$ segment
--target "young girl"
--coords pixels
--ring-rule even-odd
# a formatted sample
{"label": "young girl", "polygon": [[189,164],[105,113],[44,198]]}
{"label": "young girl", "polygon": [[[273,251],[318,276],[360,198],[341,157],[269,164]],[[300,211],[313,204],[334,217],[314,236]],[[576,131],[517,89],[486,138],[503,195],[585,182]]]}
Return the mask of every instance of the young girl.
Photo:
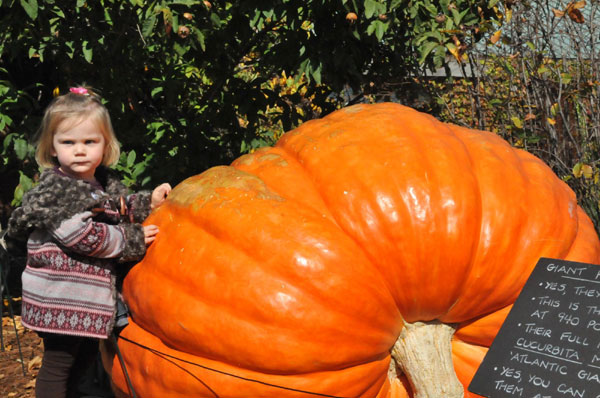
{"label": "young girl", "polygon": [[75,87],[66,94],[55,98],[45,112],[36,151],[36,161],[45,169],[41,175],[39,184],[24,195],[22,206],[13,212],[9,221],[8,234],[14,238],[27,239],[27,265],[22,277],[22,323],[27,327],[38,332],[44,341],[44,354],[36,385],[36,397],[56,397],[77,396],[77,383],[89,364],[96,358],[98,339],[106,339],[114,327],[117,292],[115,286],[115,271],[119,263],[140,260],[158,232],[158,228],[152,225],[144,226],[140,224],[152,209],[162,204],[171,189],[168,183],[160,185],[154,191],[128,195],[126,188],[112,170],[107,168],[119,159],[119,146],[113,131],[108,113],[96,94],[84,87]]}

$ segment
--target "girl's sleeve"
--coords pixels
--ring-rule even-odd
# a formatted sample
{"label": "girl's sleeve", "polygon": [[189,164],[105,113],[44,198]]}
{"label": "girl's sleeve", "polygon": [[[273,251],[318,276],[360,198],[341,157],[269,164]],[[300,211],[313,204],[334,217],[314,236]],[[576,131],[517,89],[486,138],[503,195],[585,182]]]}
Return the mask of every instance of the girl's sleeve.
{"label": "girl's sleeve", "polygon": [[127,196],[126,200],[127,204],[127,209],[130,221],[134,223],[141,223],[147,218],[151,211],[150,204],[151,206],[151,192],[147,191],[142,191]]}
{"label": "girl's sleeve", "polygon": [[114,225],[93,221],[94,212],[86,211],[75,215],[64,221],[58,226],[49,230],[50,234],[64,247],[76,253],[87,256],[101,258],[115,258],[122,262],[139,260],[144,256],[146,249],[143,228],[139,223]]}

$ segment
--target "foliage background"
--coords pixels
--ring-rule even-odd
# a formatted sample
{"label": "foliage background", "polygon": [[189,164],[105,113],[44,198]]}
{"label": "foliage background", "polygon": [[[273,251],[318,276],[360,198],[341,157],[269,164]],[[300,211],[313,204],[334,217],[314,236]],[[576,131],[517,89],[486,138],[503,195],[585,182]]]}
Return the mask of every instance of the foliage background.
{"label": "foliage background", "polygon": [[[165,180],[174,184],[213,165],[225,164],[245,152],[273,143],[282,133],[308,120],[356,102],[398,101],[428,112],[444,120],[498,132],[513,144],[531,151],[549,163],[574,189],[598,228],[600,224],[598,179],[598,71],[594,61],[598,50],[595,13],[598,1],[586,5],[545,1],[451,0],[283,0],[279,1],[113,0],[0,0],[0,136],[2,156],[0,172],[1,225],[39,173],[33,157],[33,142],[43,111],[54,95],[84,82],[98,89],[105,100],[123,149],[119,166],[126,183],[135,189],[148,188]],[[586,43],[575,37],[582,46],[589,44],[592,53],[578,58],[551,50],[557,37],[571,36],[585,28],[592,31]],[[575,11],[582,12],[583,23],[574,22]],[[567,13],[558,17],[551,8]],[[450,73],[453,63],[460,72]]]}

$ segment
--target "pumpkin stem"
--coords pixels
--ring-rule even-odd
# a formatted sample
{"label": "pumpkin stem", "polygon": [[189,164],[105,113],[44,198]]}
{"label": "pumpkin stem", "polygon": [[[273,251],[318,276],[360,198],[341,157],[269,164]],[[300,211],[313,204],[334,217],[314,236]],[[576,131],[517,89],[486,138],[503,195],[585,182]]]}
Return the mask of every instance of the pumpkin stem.
{"label": "pumpkin stem", "polygon": [[457,377],[453,367],[451,341],[456,327],[437,321],[406,323],[392,350],[392,356],[393,360],[391,366],[397,367],[405,373],[412,387],[414,398],[462,398],[464,394],[464,389]]}

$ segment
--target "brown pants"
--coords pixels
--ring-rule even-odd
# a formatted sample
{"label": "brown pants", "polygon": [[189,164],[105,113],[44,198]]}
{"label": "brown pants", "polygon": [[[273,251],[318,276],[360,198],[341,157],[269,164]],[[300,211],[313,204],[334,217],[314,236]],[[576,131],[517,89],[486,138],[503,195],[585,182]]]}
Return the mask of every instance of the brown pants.
{"label": "brown pants", "polygon": [[77,398],[81,396],[78,387],[83,376],[96,359],[98,354],[98,340],[89,338],[46,333],[40,333],[44,343],[44,353],[41,367],[36,382],[36,398]]}

